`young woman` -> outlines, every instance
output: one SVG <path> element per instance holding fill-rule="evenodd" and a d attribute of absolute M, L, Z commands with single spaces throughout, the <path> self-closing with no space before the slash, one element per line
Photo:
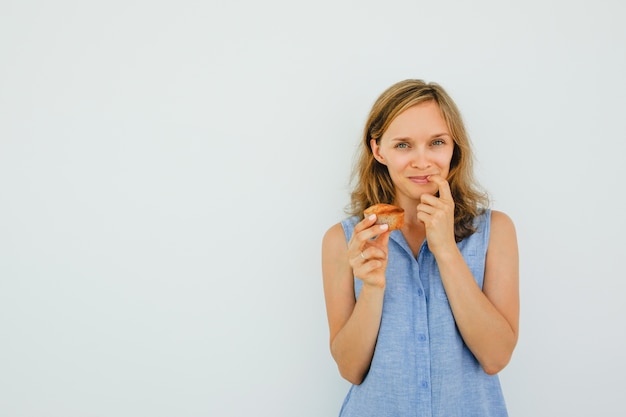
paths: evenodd
<path fill-rule="evenodd" d="M 517 240 L 514 225 L 506 214 L 488 208 L 486 196 L 478 190 L 473 178 L 470 143 L 457 107 L 441 86 L 419 80 L 404 80 L 390 87 L 376 101 L 367 120 L 355 173 L 349 216 L 326 231 L 322 244 L 323 281 L 330 335 L 330 349 L 341 375 L 353 384 L 343 403 L 340 415 L 364 417 L 441 416 L 506 416 L 507 412 L 497 374 L 509 362 L 518 338 L 519 305 Z M 392 204 L 404 209 L 404 226 L 399 230 L 389 231 L 387 225 L 377 225 L 375 215 L 364 218 L 363 210 L 376 203 Z"/>

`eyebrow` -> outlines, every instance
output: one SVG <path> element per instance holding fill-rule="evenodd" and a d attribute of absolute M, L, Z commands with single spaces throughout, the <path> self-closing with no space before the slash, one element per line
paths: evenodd
<path fill-rule="evenodd" d="M 441 137 L 447 137 L 452 138 L 452 135 L 448 133 L 442 132 L 430 136 L 430 139 L 433 139 Z M 394 137 L 389 139 L 392 141 L 410 141 L 415 140 L 411 137 Z"/>

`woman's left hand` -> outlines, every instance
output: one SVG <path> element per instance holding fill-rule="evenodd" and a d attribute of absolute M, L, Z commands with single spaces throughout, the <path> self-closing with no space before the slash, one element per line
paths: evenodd
<path fill-rule="evenodd" d="M 454 230 L 454 211 L 455 205 L 448 182 L 442 177 L 438 175 L 433 175 L 429 177 L 429 181 L 436 183 L 439 191 L 439 197 L 425 193 L 421 197 L 421 202 L 417 207 L 417 218 L 424 223 L 429 250 L 434 254 L 452 245 L 456 246 Z"/>

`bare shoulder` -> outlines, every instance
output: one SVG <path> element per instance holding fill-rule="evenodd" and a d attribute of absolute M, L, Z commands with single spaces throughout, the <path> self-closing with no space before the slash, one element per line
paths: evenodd
<path fill-rule="evenodd" d="M 351 277 L 352 273 L 347 259 L 348 245 L 345 233 L 341 224 L 337 223 L 328 229 L 324 235 L 322 241 L 322 268 L 323 276 L 325 281 L 335 281 L 347 277 Z"/>
<path fill-rule="evenodd" d="M 336 223 L 327 230 L 324 235 L 322 240 L 322 244 L 323 248 L 334 249 L 347 248 L 346 237 L 341 223 Z"/>
<path fill-rule="evenodd" d="M 497 232 L 511 233 L 511 232 L 515 233 L 515 228 L 513 220 L 505 213 L 497 210 L 492 210 L 491 215 L 491 230 Z"/>
<path fill-rule="evenodd" d="M 507 257 L 513 255 L 517 256 L 517 238 L 515 226 L 511 218 L 506 214 L 500 211 L 493 210 L 491 216 L 491 223 L 488 250 L 487 254 L 497 255 L 496 258 Z M 492 261 L 495 256 L 491 256 Z"/>
<path fill-rule="evenodd" d="M 518 247 L 515 227 L 511 218 L 503 212 L 497 211 L 492 211 L 491 222 L 491 230 L 487 252 L 485 274 L 483 288 L 485 292 L 492 301 L 502 311 L 509 309 L 516 310 L 518 295 L 519 263 Z"/>
<path fill-rule="evenodd" d="M 517 240 L 516 229 L 513 220 L 506 214 L 500 211 L 492 210 L 491 217 L 491 222 L 489 244 L 489 249 L 493 251 L 499 247 L 503 248 L 507 248 L 510 250 L 517 250 Z"/>

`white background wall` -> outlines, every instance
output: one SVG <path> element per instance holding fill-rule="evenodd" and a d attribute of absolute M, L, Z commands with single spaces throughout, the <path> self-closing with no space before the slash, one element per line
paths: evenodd
<path fill-rule="evenodd" d="M 339 376 L 328 350 L 328 335 L 320 273 L 320 241 L 326 229 L 341 219 L 348 196 L 347 182 L 355 147 L 369 107 L 386 86 L 408 77 L 442 83 L 461 107 L 476 149 L 478 176 L 493 198 L 493 207 L 508 213 L 518 226 L 521 261 L 521 336 L 513 361 L 500 375 L 512 417 L 625 416 L 626 367 L 623 198 L 626 89 L 626 7 L 620 0 L 434 1 L 191 1 L 0 1 L 0 415 L 5 416 L 336 416 L 348 386 Z"/>

